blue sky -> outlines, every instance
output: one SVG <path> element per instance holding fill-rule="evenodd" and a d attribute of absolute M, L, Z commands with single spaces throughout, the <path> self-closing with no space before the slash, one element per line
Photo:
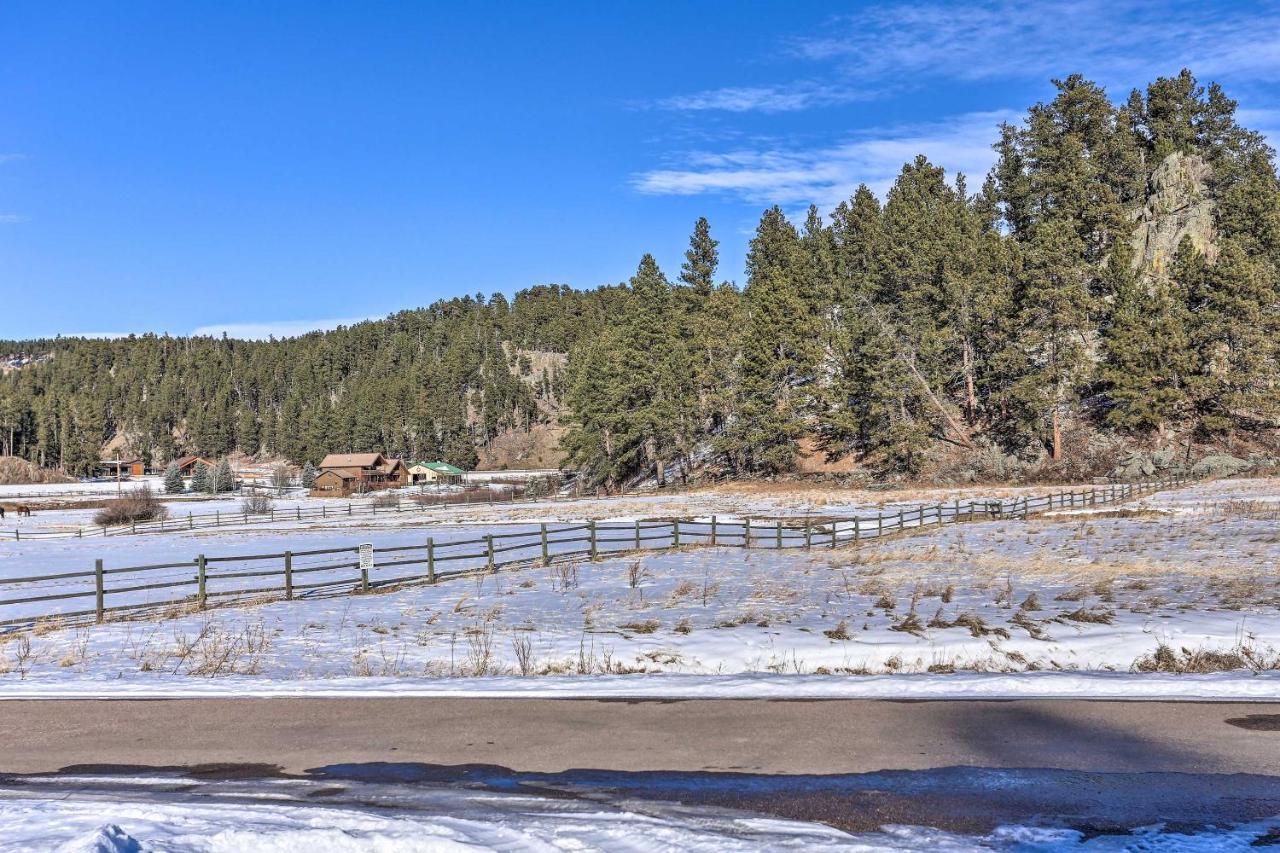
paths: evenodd
<path fill-rule="evenodd" d="M 626 279 L 648 251 L 675 277 L 694 219 L 706 214 L 723 246 L 722 277 L 741 282 L 745 243 L 765 205 L 800 211 L 811 201 L 828 210 L 862 181 L 882 192 L 903 162 L 918 153 L 979 180 L 989 166 L 996 124 L 1051 96 L 1050 78 L 1078 71 L 1103 83 L 1118 101 L 1134 86 L 1189 65 L 1202 80 L 1219 80 L 1240 103 L 1245 123 L 1280 138 L 1280 5 L 1270 3 L 1156 3 L 1092 0 L 1055 4 L 1013 3 L 821 4 L 744 2 L 435 4 L 374 2 L 56 3 L 10 0 L 0 7 L 0 339 L 83 333 L 230 331 L 239 334 L 290 333 L 428 304 L 439 297 L 559 282 L 585 287 Z"/>

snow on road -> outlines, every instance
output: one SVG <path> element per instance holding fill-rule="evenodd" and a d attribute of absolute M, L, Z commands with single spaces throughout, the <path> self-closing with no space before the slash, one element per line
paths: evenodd
<path fill-rule="evenodd" d="M 0 850 L 49 850 L 61 853 L 109 853 L 253 851 L 363 853 L 378 851 L 608 851 L 918 851 L 1016 851 L 1245 850 L 1274 836 L 1275 820 L 1231 826 L 1169 827 L 1159 825 L 1100 835 L 1062 827 L 1006 825 L 985 833 L 965 834 L 918 826 L 887 825 L 874 832 L 849 833 L 823 825 L 702 806 L 596 796 L 579 799 L 412 785 L 372 785 L 343 794 L 378 808 L 323 804 L 325 784 L 310 780 L 261 780 L 216 791 L 223 786 L 183 780 L 183 794 L 167 794 L 175 781 L 168 777 L 115 780 L 120 793 L 108 797 L 95 789 L 102 777 L 89 777 L 84 791 L 61 791 L 43 798 L 19 787 L 0 789 Z M 318 795 L 302 803 L 310 790 Z"/>
<path fill-rule="evenodd" d="M 74 797 L 53 799 L 13 796 L 0 799 L 0 850 L 55 850 L 61 853 L 122 853 L 202 851 L 296 851 L 300 853 L 358 851 L 567 851 L 667 850 L 674 851 L 835 850 L 860 849 L 857 839 L 822 825 L 724 814 L 708 809 L 646 807 L 645 813 L 579 801 L 446 790 L 417 790 L 411 811 L 367 810 L 281 803 L 132 801 Z M 900 844 L 886 849 L 911 849 Z"/>

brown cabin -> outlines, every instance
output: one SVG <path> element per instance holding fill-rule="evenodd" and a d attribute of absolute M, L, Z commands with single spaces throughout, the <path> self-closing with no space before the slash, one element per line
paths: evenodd
<path fill-rule="evenodd" d="M 179 458 L 173 461 L 178 467 L 183 477 L 189 477 L 193 475 L 197 466 L 202 463 L 211 470 L 217 465 L 213 461 L 194 455 L 187 455 Z"/>
<path fill-rule="evenodd" d="M 314 496 L 340 496 L 357 492 L 400 487 L 408 483 L 408 470 L 400 459 L 389 459 L 378 453 L 355 453 L 351 454 L 328 454 L 320 464 L 320 470 L 310 494 Z"/>
<path fill-rule="evenodd" d="M 97 469 L 100 476 L 121 477 L 142 476 L 146 473 L 144 461 L 135 459 L 115 459 L 111 460 L 101 460 L 98 464 Z"/>

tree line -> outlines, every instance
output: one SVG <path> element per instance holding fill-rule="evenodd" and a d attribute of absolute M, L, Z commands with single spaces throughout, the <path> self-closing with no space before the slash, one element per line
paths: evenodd
<path fill-rule="evenodd" d="M 625 307 L 599 335 L 573 350 L 567 394 L 576 421 L 564 444 L 573 462 L 611 488 L 639 475 L 682 476 L 710 461 L 732 476 L 786 473 L 806 443 L 829 460 L 852 458 L 882 472 L 914 473 L 952 447 L 966 454 L 991 449 L 1023 459 L 1059 461 L 1072 449 L 1065 431 L 1110 431 L 1134 440 L 1168 439 L 1180 432 L 1198 440 L 1265 434 L 1277 427 L 1280 336 L 1280 193 L 1272 153 L 1260 135 L 1237 124 L 1234 103 L 1215 85 L 1202 87 L 1186 72 L 1158 80 L 1117 107 L 1101 87 L 1076 75 L 1055 82 L 1056 97 L 1030 109 L 1022 123 L 999 127 L 996 164 L 977 191 L 921 156 L 904 165 L 883 203 L 864 185 L 826 217 L 812 206 L 798 227 L 776 206 L 764 212 L 749 247 L 745 288 L 716 284 L 717 246 L 704 219 L 698 222 L 675 283 L 646 255 L 628 286 Z M 1209 171 L 1202 190 L 1212 201 L 1212 227 L 1199 246 L 1190 232 L 1167 260 L 1135 257 L 1135 217 L 1151 192 L 1150 177 L 1172 154 L 1193 157 Z"/>
<path fill-rule="evenodd" d="M 1056 96 L 995 133 L 996 164 L 977 189 L 921 155 L 905 165 L 882 201 L 864 185 L 827 214 L 812 207 L 794 223 L 778 206 L 764 211 L 748 250 L 744 287 L 719 279 L 719 247 L 705 218 L 698 221 L 674 281 L 646 254 L 629 282 L 586 290 L 544 284 L 515 294 L 455 298 L 381 320 L 277 342 L 161 336 L 0 343 L 0 354 L 51 356 L 0 380 L 0 451 L 79 473 L 89 469 L 104 440 L 123 431 L 159 463 L 185 451 L 215 457 L 236 449 L 315 461 L 328 452 L 376 450 L 409 458 L 439 457 L 467 467 L 497 434 L 561 418 L 568 463 L 592 482 L 614 489 L 639 476 L 687 478 L 709 469 L 740 477 L 787 473 L 806 452 L 888 473 L 918 474 L 942 456 L 997 452 L 1030 461 L 1061 461 L 1099 431 L 1132 441 L 1227 440 L 1272 435 L 1280 415 L 1280 189 L 1272 153 L 1260 135 L 1239 125 L 1234 100 L 1184 71 L 1113 103 L 1101 87 L 1077 75 L 1054 81 Z M 1208 232 L 1189 235 L 1165 257 L 1146 257 L 1134 238 L 1158 168 L 1180 157 L 1205 168 L 1202 191 L 1212 210 Z M 531 349 L 568 354 L 566 368 L 532 376 Z M 1175 223 L 1182 211 L 1155 209 L 1153 215 Z"/>

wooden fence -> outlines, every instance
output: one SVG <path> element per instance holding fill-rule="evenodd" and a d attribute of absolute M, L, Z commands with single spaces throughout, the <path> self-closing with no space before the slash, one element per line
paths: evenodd
<path fill-rule="evenodd" d="M 334 505 L 323 503 L 315 507 L 271 507 L 262 512 L 251 512 L 247 507 L 239 511 L 219 511 L 170 516 L 164 519 L 117 525 L 80 527 L 73 529 L 43 530 L 22 529 L 17 527 L 0 529 L 0 540 L 17 540 L 86 538 L 173 532 L 293 521 L 297 522 L 421 511 L 450 506 L 485 506 L 552 501 L 596 500 L 599 496 L 581 496 L 520 494 L 498 495 L 491 489 L 448 493 L 413 493 L 402 495 L 385 491 L 372 494 L 367 501 Z M 393 493 L 397 499 L 394 504 L 379 506 L 378 499 Z M 225 497 L 234 497 L 233 493 L 225 493 Z"/>
<path fill-rule="evenodd" d="M 639 521 L 623 523 L 540 524 L 525 530 L 453 539 L 425 536 L 420 544 L 374 548 L 370 543 L 353 547 L 245 555 L 212 556 L 201 554 L 189 560 L 138 566 L 107 567 L 101 558 L 83 570 L 25 577 L 0 578 L 0 626 L 28 625 L 43 619 L 103 622 L 109 615 L 177 607 L 205 608 L 213 604 L 264 598 L 292 599 L 320 594 L 366 593 L 381 588 L 416 583 L 431 583 L 480 572 L 496 572 L 512 565 L 535 565 L 628 552 L 699 546 L 733 546 L 759 549 L 832 548 L 950 524 L 999 519 L 1018 519 L 1053 510 L 1088 509 L 1187 484 L 1188 478 L 1176 477 L 1166 480 L 1119 484 L 1006 500 L 976 500 L 904 507 L 874 515 L 819 519 L 721 520 L 716 518 Z M 52 602 L 72 602 L 69 610 L 46 609 Z"/>

